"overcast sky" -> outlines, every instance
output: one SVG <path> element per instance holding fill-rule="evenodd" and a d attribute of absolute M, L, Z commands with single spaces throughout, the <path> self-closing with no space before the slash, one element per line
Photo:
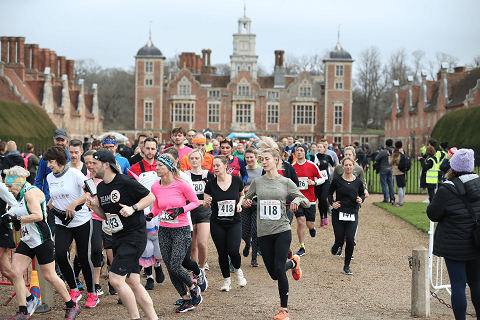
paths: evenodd
<path fill-rule="evenodd" d="M 195 52 L 200 55 L 202 49 L 212 49 L 211 64 L 228 63 L 233 50 L 233 34 L 237 32 L 238 19 L 244 15 L 244 0 L 176 0 L 172 1 L 156 0 L 83 0 L 79 1 L 63 0 L 0 0 L 0 36 L 26 36 L 26 43 L 37 43 L 42 48 L 49 48 L 67 59 L 93 59 L 104 68 L 113 67 L 128 69 L 134 66 L 134 57 L 139 49 L 147 43 L 149 34 L 149 22 L 152 21 L 152 41 L 167 58 L 175 56 L 175 52 Z M 480 54 L 480 0 L 407 0 L 401 1 L 367 0 L 296 0 L 246 0 L 246 14 L 252 21 L 252 31 L 256 36 L 256 53 L 259 57 L 259 63 L 269 70 L 273 69 L 275 50 L 284 50 L 297 56 L 321 54 L 327 49 L 332 50 L 337 42 L 337 31 L 340 23 L 340 44 L 358 61 L 360 52 L 371 46 L 379 47 L 384 63 L 392 53 L 404 47 L 409 54 L 418 49 L 425 51 L 427 60 L 434 60 L 436 51 L 445 52 L 459 58 L 459 65 L 471 63 L 474 56 Z"/>

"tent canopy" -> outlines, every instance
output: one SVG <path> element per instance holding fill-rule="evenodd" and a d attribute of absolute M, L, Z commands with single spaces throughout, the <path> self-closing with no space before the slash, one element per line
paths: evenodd
<path fill-rule="evenodd" d="M 260 139 L 256 134 L 252 133 L 242 133 L 232 132 L 225 138 L 230 139 L 234 138 L 245 139 L 254 138 L 258 140 L 260 140 Z"/>
<path fill-rule="evenodd" d="M 105 136 L 110 135 L 114 135 L 117 142 L 124 142 L 128 141 L 128 138 L 124 135 L 121 134 L 117 132 L 107 132 L 102 134 L 98 136 L 97 135 L 97 139 L 101 141 L 103 140 Z"/>

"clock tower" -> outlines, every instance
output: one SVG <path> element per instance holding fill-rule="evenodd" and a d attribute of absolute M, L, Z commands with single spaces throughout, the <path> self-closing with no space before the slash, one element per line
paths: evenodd
<path fill-rule="evenodd" d="M 231 73 L 230 75 L 232 82 L 240 71 L 247 71 L 253 80 L 256 80 L 258 71 L 257 65 L 258 57 L 255 53 L 255 41 L 256 35 L 251 33 L 251 20 L 244 15 L 243 17 L 238 20 L 238 33 L 233 35 L 233 53 L 230 57 L 231 59 Z"/>

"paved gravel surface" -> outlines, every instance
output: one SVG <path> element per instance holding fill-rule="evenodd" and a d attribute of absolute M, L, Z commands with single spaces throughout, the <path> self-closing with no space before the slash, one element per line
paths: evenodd
<path fill-rule="evenodd" d="M 317 227 L 317 238 L 306 237 L 306 254 L 301 261 L 303 275 L 300 281 L 294 281 L 289 273 L 290 290 L 289 305 L 291 319 L 410 319 L 411 270 L 408 265 L 407 257 L 412 254 L 412 249 L 420 245 L 428 247 L 428 235 L 418 230 L 404 221 L 375 206 L 373 202 L 382 200 L 382 195 L 372 195 L 364 205 L 360 212 L 357 242 L 351 267 L 353 275 L 342 275 L 343 258 L 332 256 L 329 251 L 334 239 L 332 225 L 322 228 Z M 244 274 L 249 283 L 242 290 L 233 284 L 231 292 L 219 292 L 222 281 L 213 243 L 209 241 L 209 259 L 210 269 L 207 273 L 210 288 L 203 294 L 204 302 L 194 310 L 183 314 L 175 314 L 173 302 L 179 298 L 168 278 L 163 284 L 156 284 L 154 291 L 149 291 L 160 319 L 271 319 L 278 312 L 279 304 L 277 284 L 270 279 L 259 256 L 260 268 L 250 268 L 250 257 L 242 258 Z M 84 309 L 78 319 L 129 319 L 125 309 L 117 304 L 117 296 L 102 295 L 100 304 L 95 309 Z M 433 298 L 431 302 L 431 319 L 453 319 L 453 312 Z M 35 314 L 31 319 L 61 319 L 64 313 L 62 309 L 64 305 L 56 295 L 56 304 L 51 312 L 43 315 Z M 0 316 L 10 316 L 15 313 L 15 299 L 7 306 L 0 306 Z M 12 287 L 0 286 L 0 300 L 4 301 L 11 292 Z M 427 196 L 407 195 L 405 201 L 423 201 Z M 291 247 L 296 251 L 299 247 L 295 232 Z M 443 292 L 438 295 L 449 304 L 450 298 Z M 473 307 L 469 299 L 468 311 L 474 313 Z M 106 290 L 106 280 L 102 278 L 102 287 Z M 85 303 L 86 295 L 80 302 Z"/>

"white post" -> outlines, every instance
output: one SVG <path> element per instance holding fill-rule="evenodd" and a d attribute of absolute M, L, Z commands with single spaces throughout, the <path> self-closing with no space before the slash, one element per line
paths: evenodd
<path fill-rule="evenodd" d="M 49 307 L 54 305 L 53 293 L 53 286 L 47 281 L 45 279 L 42 272 L 40 267 L 38 266 L 37 270 L 41 296 L 42 305 L 37 308 L 36 313 L 43 313 L 48 312 L 52 309 Z"/>
<path fill-rule="evenodd" d="M 411 309 L 411 315 L 417 317 L 425 318 L 430 316 L 429 282 L 428 250 L 424 246 L 419 246 L 413 249 L 412 277 Z"/>

